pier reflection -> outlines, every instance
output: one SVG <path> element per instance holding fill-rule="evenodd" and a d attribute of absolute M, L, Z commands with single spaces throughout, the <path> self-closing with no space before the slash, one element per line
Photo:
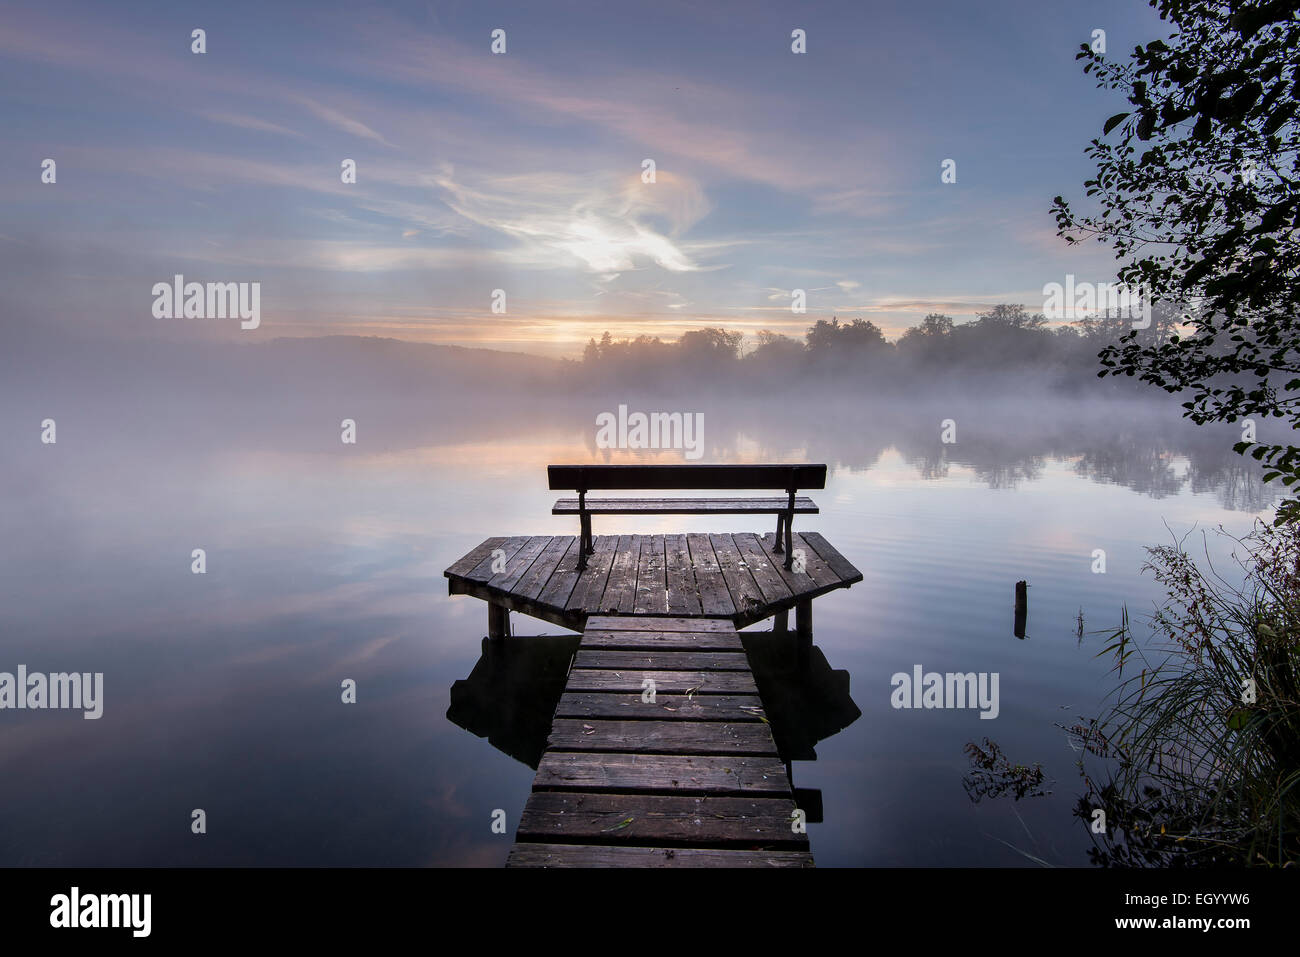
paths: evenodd
<path fill-rule="evenodd" d="M 488 741 L 499 750 L 535 770 L 541 761 L 572 658 L 581 639 L 578 635 L 537 635 L 483 640 L 482 654 L 467 677 L 452 684 L 447 718 L 456 725 Z M 850 695 L 849 671 L 833 669 L 821 650 L 814 643 L 805 666 L 800 660 L 794 633 L 776 630 L 740 632 L 780 757 L 793 781 L 793 761 L 816 761 L 816 745 L 854 723 L 862 714 Z M 794 787 L 795 802 L 812 824 L 822 821 L 822 796 L 819 790 Z"/>

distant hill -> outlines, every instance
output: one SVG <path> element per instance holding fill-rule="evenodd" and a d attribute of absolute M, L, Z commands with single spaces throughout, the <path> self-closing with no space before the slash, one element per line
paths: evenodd
<path fill-rule="evenodd" d="M 504 392 L 553 386 L 559 382 L 566 361 L 520 353 L 412 342 L 387 337 L 341 336 L 282 338 L 244 343 L 187 342 L 174 340 L 52 339 L 24 342 L 25 348 L 0 354 L 5 383 L 12 386 L 40 383 L 45 390 L 58 382 L 119 392 L 141 387 L 165 387 L 187 392 L 235 389 L 253 394 L 315 394 L 344 392 L 380 396 L 476 389 Z"/>

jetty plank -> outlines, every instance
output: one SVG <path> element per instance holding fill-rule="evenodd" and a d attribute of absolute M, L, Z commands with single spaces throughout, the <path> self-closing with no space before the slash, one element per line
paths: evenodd
<path fill-rule="evenodd" d="M 810 868 L 814 866 L 811 854 L 805 851 L 749 850 L 681 847 L 677 848 L 525 843 L 518 843 L 512 849 L 506 867 L 542 867 L 565 868 L 579 867 L 650 868 L 764 868 L 777 867 Z"/>
<path fill-rule="evenodd" d="M 687 533 L 689 559 L 693 568 L 702 615 L 734 616 L 736 609 L 712 546 L 709 535 L 701 533 Z"/>
<path fill-rule="evenodd" d="M 736 721 L 759 721 L 765 716 L 759 696 L 729 695 L 698 695 L 688 698 L 684 695 L 668 694 L 657 694 L 654 702 L 644 702 L 640 694 L 627 694 L 580 692 L 566 692 L 561 697 L 556 713 L 557 717 L 635 719 Z"/>
<path fill-rule="evenodd" d="M 862 574 L 819 533 L 813 532 L 805 532 L 802 536 L 804 541 L 815 550 L 821 559 L 840 577 L 842 582 L 849 584 L 855 583 L 862 580 Z"/>
<path fill-rule="evenodd" d="M 721 571 L 737 613 L 745 613 L 764 605 L 762 592 L 730 534 L 712 534 L 710 538 Z"/>
<path fill-rule="evenodd" d="M 776 569 L 770 557 L 764 552 L 754 533 L 735 533 L 732 538 L 746 565 L 753 576 L 761 591 L 761 600 L 767 604 L 779 603 L 792 597 L 793 592 Z"/>
<path fill-rule="evenodd" d="M 647 680 L 653 680 L 657 696 L 665 694 L 684 694 L 690 697 L 701 695 L 758 695 L 758 690 L 752 674 L 747 671 L 711 671 L 689 670 L 660 671 L 632 668 L 620 671 L 601 669 L 572 669 L 565 690 L 576 693 L 595 691 L 622 693 L 631 692 L 641 693 Z"/>
<path fill-rule="evenodd" d="M 784 566 L 784 554 L 775 552 L 773 548 L 774 532 L 758 537 L 759 543 L 770 564 L 782 578 L 794 594 L 809 591 L 809 579 L 817 590 L 839 585 L 840 578 L 820 557 L 818 553 L 803 539 L 801 533 L 794 533 L 792 537 L 792 547 L 797 555 L 802 549 L 804 571 L 786 570 Z"/>
<path fill-rule="evenodd" d="M 685 534 L 665 535 L 665 567 L 667 582 L 667 612 L 673 615 L 701 615 L 702 603 L 690 558 L 688 545 Z"/>
<path fill-rule="evenodd" d="M 588 558 L 587 567 L 579 576 L 566 604 L 566 610 L 582 613 L 599 608 L 601 599 L 607 589 L 607 583 L 617 551 L 618 536 L 593 536 L 593 552 Z M 575 549 L 580 541 L 575 535 L 572 540 Z"/>
<path fill-rule="evenodd" d="M 513 593 L 514 588 L 523 577 L 536 559 L 546 548 L 553 539 L 549 536 L 533 536 L 513 555 L 507 558 L 504 570 L 492 576 L 486 584 Z"/>
<path fill-rule="evenodd" d="M 641 845 L 662 841 L 713 847 L 735 846 L 807 849 L 807 835 L 795 833 L 791 825 L 795 805 L 792 797 L 730 797 L 592 793 L 586 792 L 536 791 L 531 795 L 523 811 L 517 833 L 517 841 L 552 842 L 558 839 Z"/>
<path fill-rule="evenodd" d="M 748 672 L 750 667 L 744 651 L 707 651 L 699 652 L 687 649 L 659 648 L 652 650 L 610 650 L 587 647 L 585 640 L 575 656 L 574 668 L 633 669 L 736 671 Z"/>
<path fill-rule="evenodd" d="M 569 544 L 567 536 L 558 536 L 552 538 L 533 562 L 526 573 L 521 577 L 513 590 L 518 595 L 526 599 L 535 599 L 540 595 L 563 558 Z"/>
<path fill-rule="evenodd" d="M 703 618 L 608 616 L 589 616 L 584 630 L 596 629 L 613 632 L 626 631 L 661 632 L 665 631 L 686 632 L 710 632 L 726 634 L 734 634 L 735 628 L 731 622 L 723 619 Z"/>
<path fill-rule="evenodd" d="M 494 550 L 501 547 L 508 540 L 503 537 L 490 537 L 475 547 L 450 566 L 445 573 L 449 576 L 464 576 L 473 570 L 484 558 L 489 557 Z"/>
<path fill-rule="evenodd" d="M 616 791 L 621 793 L 648 792 L 697 792 L 744 795 L 749 793 L 790 794 L 790 787 L 783 762 L 774 757 L 765 757 L 628 753 L 600 753 L 547 751 L 541 760 L 534 783 L 534 789 Z"/>
<path fill-rule="evenodd" d="M 598 608 L 610 614 L 633 613 L 637 591 L 637 581 L 641 535 L 631 535 L 618 537 L 616 552 L 609 574 L 604 593 L 598 601 Z"/>
<path fill-rule="evenodd" d="M 776 756 L 778 752 L 769 726 L 761 722 L 721 722 L 584 720 L 558 718 L 553 722 L 547 748 L 563 751 L 614 751 L 686 755 L 695 754 L 750 754 Z"/>
<path fill-rule="evenodd" d="M 663 534 L 646 536 L 641 537 L 634 610 L 637 615 L 666 614 L 668 610 L 665 562 L 665 544 Z"/>
<path fill-rule="evenodd" d="M 494 563 L 493 554 L 494 548 L 482 557 L 478 563 L 464 576 L 473 580 L 487 582 L 496 574 L 492 569 Z M 501 549 L 504 559 L 507 563 L 531 540 L 531 536 L 512 536 L 503 540 L 502 544 L 495 546 Z"/>
<path fill-rule="evenodd" d="M 671 649 L 698 651 L 743 651 L 743 645 L 738 635 L 718 632 L 623 631 L 588 630 L 584 634 L 583 646 L 585 650 L 642 650 L 661 651 Z"/>

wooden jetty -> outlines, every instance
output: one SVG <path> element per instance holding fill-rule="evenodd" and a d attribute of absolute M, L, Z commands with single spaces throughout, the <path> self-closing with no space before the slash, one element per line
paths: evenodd
<path fill-rule="evenodd" d="M 633 866 L 638 867 L 812 867 L 805 829 L 799 825 L 787 768 L 780 758 L 739 636 L 730 621 L 686 618 L 593 616 L 587 622 L 507 864 L 511 867 Z"/>
<path fill-rule="evenodd" d="M 786 765 L 777 749 L 738 629 L 772 617 L 776 634 L 787 634 L 789 609 L 795 609 L 798 658 L 805 666 L 812 649 L 812 599 L 862 580 L 862 574 L 817 532 L 793 532 L 794 517 L 820 511 L 799 489 L 824 488 L 825 465 L 549 466 L 551 488 L 577 491 L 578 499 L 559 499 L 552 514 L 579 516 L 579 535 L 494 537 L 486 539 L 446 570 L 450 593 L 475 596 L 489 602 L 489 638 L 505 639 L 511 610 L 582 632 L 507 866 L 813 866 Z M 747 532 L 593 536 L 592 515 L 767 514 L 778 518 L 774 534 Z M 590 489 L 778 489 L 780 497 L 587 499 Z"/>

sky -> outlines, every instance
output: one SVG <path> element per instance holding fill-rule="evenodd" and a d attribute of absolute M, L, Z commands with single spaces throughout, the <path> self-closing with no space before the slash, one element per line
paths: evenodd
<path fill-rule="evenodd" d="M 591 336 L 664 336 L 715 324 L 750 335 L 764 328 L 799 337 L 818 318 L 871 319 L 892 339 L 933 311 L 965 321 L 995 302 L 1019 302 L 1039 311 L 1046 282 L 1113 280 L 1117 264 L 1105 245 L 1067 246 L 1057 235 L 1049 206 L 1058 193 L 1080 203 L 1093 166 L 1083 151 L 1124 101 L 1084 74 L 1075 53 L 1100 29 L 1112 59 L 1170 31 L 1141 0 L 860 0 L 831 3 L 330 3 L 0 3 L 0 328 L 36 323 L 97 336 L 232 339 L 356 334 L 573 357 Z M 152 287 L 179 274 L 193 282 L 260 282 L 261 325 L 155 318 Z M 205 30 L 206 53 L 192 53 L 193 30 Z M 43 160 L 56 160 L 56 182 L 42 182 Z M 806 53 L 792 52 L 792 30 L 805 31 Z M 791 312 L 795 289 L 805 290 L 806 313 Z M 342 182 L 342 164 L 355 161 L 356 183 Z M 956 182 L 942 182 L 944 160 L 955 162 Z M 504 30 L 505 52 L 493 53 L 493 30 Z"/>

